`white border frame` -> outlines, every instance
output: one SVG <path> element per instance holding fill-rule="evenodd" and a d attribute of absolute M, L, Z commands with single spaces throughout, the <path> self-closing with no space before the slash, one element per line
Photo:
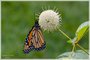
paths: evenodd
<path fill-rule="evenodd" d="M 89 1 L 89 27 L 90 27 L 90 0 L 0 0 L 0 48 L 1 48 L 1 1 Z M 2 60 L 46 60 L 46 59 L 2 59 Z M 88 60 L 88 59 L 73 59 L 73 60 Z M 89 54 L 90 54 L 90 41 L 89 41 Z M 1 49 L 0 49 L 0 59 L 1 59 Z M 60 59 L 55 59 L 55 60 L 60 60 Z M 90 55 L 89 55 L 89 59 L 90 59 Z M 51 59 L 47 59 L 47 60 L 51 60 Z M 89 31 L 90 31 L 90 28 L 89 28 Z M 90 32 L 89 32 L 89 35 L 90 35 Z M 90 40 L 90 37 L 89 37 L 89 40 Z M 68 60 L 68 59 L 65 59 L 65 60 Z M 69 60 L 72 60 L 72 59 L 69 59 Z"/>

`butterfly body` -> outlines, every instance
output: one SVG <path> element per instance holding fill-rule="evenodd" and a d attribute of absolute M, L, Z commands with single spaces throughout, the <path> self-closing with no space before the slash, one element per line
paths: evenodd
<path fill-rule="evenodd" d="M 46 46 L 45 47 L 46 44 L 43 37 L 40 27 L 38 23 L 38 21 L 36 21 L 34 25 L 28 34 L 25 41 L 24 49 L 24 53 L 28 53 L 33 50 L 35 50 L 39 51 L 45 48 Z"/>

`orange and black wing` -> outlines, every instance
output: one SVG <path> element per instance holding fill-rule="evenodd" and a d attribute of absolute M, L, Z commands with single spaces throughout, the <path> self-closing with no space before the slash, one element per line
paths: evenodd
<path fill-rule="evenodd" d="M 27 36 L 25 41 L 24 48 L 24 53 L 28 53 L 32 50 L 34 49 L 33 43 L 32 42 L 33 38 L 33 34 L 35 27 L 33 27 Z"/>
<path fill-rule="evenodd" d="M 45 48 L 46 47 L 46 43 L 45 42 L 41 31 L 39 27 L 38 29 L 36 28 L 34 32 L 36 34 L 32 34 L 34 35 L 32 41 L 33 45 L 35 50 L 39 51 Z"/>

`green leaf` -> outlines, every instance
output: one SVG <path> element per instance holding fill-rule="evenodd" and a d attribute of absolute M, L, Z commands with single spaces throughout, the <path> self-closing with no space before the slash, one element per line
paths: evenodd
<path fill-rule="evenodd" d="M 66 42 L 72 44 L 72 42 L 73 41 L 69 40 Z"/>
<path fill-rule="evenodd" d="M 84 52 L 81 50 L 77 50 L 75 53 L 74 51 L 72 55 L 70 54 L 73 52 L 66 52 L 58 56 L 57 58 L 62 59 L 69 59 L 67 60 L 72 59 L 89 59 L 89 55 L 88 55 Z"/>
<path fill-rule="evenodd" d="M 78 28 L 75 34 L 76 34 L 76 39 L 77 37 L 76 42 L 77 42 L 83 37 L 85 33 L 89 26 L 89 21 L 85 21 L 87 22 L 82 23 Z"/>

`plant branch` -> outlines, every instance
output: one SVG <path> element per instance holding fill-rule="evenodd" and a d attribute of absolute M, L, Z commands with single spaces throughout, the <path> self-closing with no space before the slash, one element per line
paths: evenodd
<path fill-rule="evenodd" d="M 59 29 L 60 32 L 70 40 L 72 41 L 72 39 L 61 30 Z"/>
<path fill-rule="evenodd" d="M 77 46 L 83 50 L 83 51 L 89 55 L 89 54 L 83 47 L 78 44 L 76 44 Z"/>
<path fill-rule="evenodd" d="M 71 56 L 73 56 L 73 53 L 75 49 L 75 45 L 74 44 L 70 55 Z"/>
<path fill-rule="evenodd" d="M 73 45 L 72 52 L 75 50 L 75 45 Z"/>

